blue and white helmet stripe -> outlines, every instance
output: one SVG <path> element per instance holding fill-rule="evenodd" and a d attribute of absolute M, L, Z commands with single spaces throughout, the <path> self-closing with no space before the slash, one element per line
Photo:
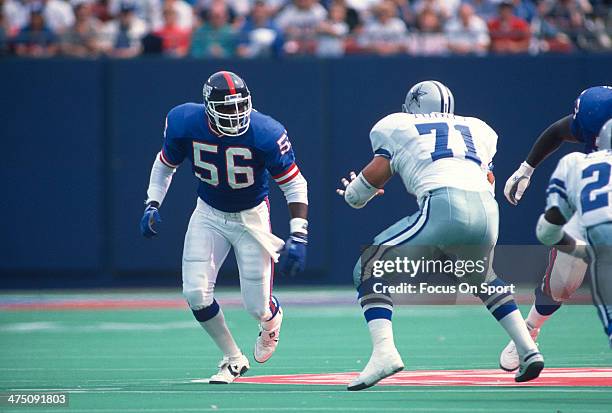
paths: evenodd
<path fill-rule="evenodd" d="M 404 112 L 414 114 L 425 114 L 437 112 L 440 113 L 454 113 L 454 98 L 452 93 L 449 88 L 439 81 L 430 80 L 418 83 L 409 90 L 402 108 Z"/>

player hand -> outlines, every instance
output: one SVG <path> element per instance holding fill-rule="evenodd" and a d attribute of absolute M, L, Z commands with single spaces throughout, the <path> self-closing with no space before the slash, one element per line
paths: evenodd
<path fill-rule="evenodd" d="M 161 223 L 161 218 L 158 210 L 159 204 L 156 202 L 152 202 L 147 205 L 145 209 L 144 214 L 140 222 L 140 230 L 143 236 L 150 238 L 158 234 L 154 228 L 155 224 Z"/>
<path fill-rule="evenodd" d="M 279 263 L 278 268 L 281 275 L 287 275 L 294 276 L 299 272 L 301 272 L 305 269 L 306 257 L 307 235 L 302 233 L 292 233 L 280 252 Z"/>
<path fill-rule="evenodd" d="M 504 193 L 508 201 L 513 205 L 517 205 L 529 185 L 531 176 L 534 170 L 535 169 L 526 162 L 523 162 L 516 172 L 508 179 L 505 185 Z"/>
<path fill-rule="evenodd" d="M 344 188 L 348 187 L 349 184 L 357 178 L 356 172 L 352 171 L 349 173 L 349 177 L 350 181 L 345 178 L 341 178 L 341 182 Z M 336 189 L 336 192 L 339 196 L 344 197 L 345 193 L 345 189 Z M 379 196 L 384 194 L 384 189 L 378 189 L 378 190 L 375 196 Z"/>

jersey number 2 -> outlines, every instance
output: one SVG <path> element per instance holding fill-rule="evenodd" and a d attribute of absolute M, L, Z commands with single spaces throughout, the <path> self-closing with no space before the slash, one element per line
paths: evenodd
<path fill-rule="evenodd" d="M 228 184 L 233 189 L 241 189 L 253 185 L 254 181 L 254 175 L 253 168 L 249 166 L 239 166 L 235 164 L 235 158 L 239 157 L 246 160 L 252 159 L 252 153 L 250 149 L 243 147 L 228 147 L 225 152 L 225 156 Z M 194 156 L 194 166 L 203 170 L 208 171 L 208 177 L 206 177 L 196 170 L 195 175 L 202 181 L 213 186 L 218 186 L 219 182 L 219 174 L 217 166 L 212 163 L 203 161 L 201 156 L 202 152 L 218 153 L 218 146 L 209 144 L 193 142 Z M 239 181 L 237 178 L 238 175 L 245 177 Z"/>
<path fill-rule="evenodd" d="M 417 124 L 416 127 L 420 135 L 427 135 L 434 132 L 435 136 L 435 143 L 434 152 L 431 153 L 432 160 L 435 161 L 444 158 L 453 157 L 454 155 L 453 151 L 448 147 L 449 127 L 447 123 L 443 123 L 433 123 Z M 466 147 L 465 158 L 481 165 L 482 161 L 478 156 L 469 127 L 464 125 L 455 125 L 454 129 L 461 133 Z"/>
<path fill-rule="evenodd" d="M 585 185 L 580 195 L 582 211 L 583 214 L 590 211 L 609 206 L 609 193 L 601 193 L 592 198 L 591 197 L 591 192 L 595 190 L 600 189 L 607 185 L 610 181 L 611 171 L 611 166 L 607 163 L 599 163 L 591 165 L 584 170 L 582 174 L 582 180 L 593 176 L 595 172 L 598 172 L 598 180 Z"/>

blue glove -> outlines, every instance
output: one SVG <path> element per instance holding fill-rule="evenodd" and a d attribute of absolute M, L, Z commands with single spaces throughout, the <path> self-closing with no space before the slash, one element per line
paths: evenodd
<path fill-rule="evenodd" d="M 140 230 L 143 236 L 150 238 L 158 234 L 154 228 L 155 224 L 161 223 L 161 218 L 158 209 L 159 205 L 160 204 L 154 201 L 146 205 L 145 209 L 144 214 L 140 222 Z"/>
<path fill-rule="evenodd" d="M 305 269 L 306 257 L 307 235 L 300 233 L 293 233 L 286 242 L 280 253 L 278 268 L 281 275 L 288 275 L 293 276 Z"/>

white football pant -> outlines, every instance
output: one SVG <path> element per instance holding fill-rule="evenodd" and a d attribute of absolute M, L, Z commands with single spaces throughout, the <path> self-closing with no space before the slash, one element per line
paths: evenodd
<path fill-rule="evenodd" d="M 223 212 L 213 208 L 198 198 L 196 207 L 191 217 L 185 237 L 182 264 L 183 293 L 191 309 L 196 310 L 210 306 L 213 301 L 213 296 L 217 275 L 231 248 L 233 246 L 238 266 L 242 299 L 246 309 L 257 321 L 265 321 L 271 318 L 270 302 L 273 279 L 273 262 L 269 253 L 251 234 L 242 221 L 240 212 L 234 213 Z M 256 224 L 259 230 L 271 233 L 269 207 L 267 200 L 251 210 L 260 218 Z"/>

